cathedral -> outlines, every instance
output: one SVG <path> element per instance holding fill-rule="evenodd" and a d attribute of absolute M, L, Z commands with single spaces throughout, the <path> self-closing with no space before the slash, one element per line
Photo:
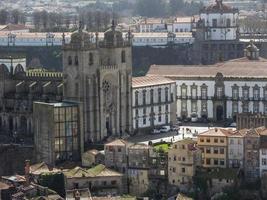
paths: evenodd
<path fill-rule="evenodd" d="M 130 31 L 124 39 L 121 31 L 119 31 L 113 21 L 111 28 L 104 33 L 104 41 L 99 41 L 97 33 L 95 38 L 89 33 L 80 28 L 72 34 L 70 43 L 64 45 L 64 37 L 63 40 L 63 83 L 64 87 L 63 94 L 63 99 L 67 101 L 78 102 L 80 113 L 80 126 L 81 140 L 87 143 L 100 141 L 110 136 L 121 136 L 132 131 L 132 105 L 131 101 L 132 75 L 131 36 Z"/>

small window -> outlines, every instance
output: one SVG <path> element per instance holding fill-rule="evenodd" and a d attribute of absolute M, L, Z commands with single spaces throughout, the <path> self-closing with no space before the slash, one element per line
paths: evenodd
<path fill-rule="evenodd" d="M 93 65 L 94 63 L 93 53 L 90 52 L 89 55 L 89 65 Z"/>
<path fill-rule="evenodd" d="M 121 62 L 124 63 L 126 62 L 125 53 L 124 49 L 121 53 Z"/>
<path fill-rule="evenodd" d="M 78 66 L 79 64 L 78 56 L 75 56 L 75 65 Z"/>
<path fill-rule="evenodd" d="M 68 58 L 68 65 L 72 65 L 72 57 L 70 55 Z"/>

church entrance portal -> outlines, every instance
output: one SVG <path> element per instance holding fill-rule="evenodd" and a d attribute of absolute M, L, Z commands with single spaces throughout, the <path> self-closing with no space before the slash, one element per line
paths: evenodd
<path fill-rule="evenodd" d="M 223 114 L 224 110 L 223 112 L 223 106 L 220 105 L 216 107 L 216 120 L 219 121 L 223 120 L 223 116 L 224 112 Z"/>

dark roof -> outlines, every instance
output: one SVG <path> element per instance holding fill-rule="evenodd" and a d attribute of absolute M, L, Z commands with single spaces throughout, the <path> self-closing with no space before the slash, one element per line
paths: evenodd
<path fill-rule="evenodd" d="M 234 8 L 231 7 L 227 5 L 222 3 L 222 0 L 216 0 L 215 4 L 212 4 L 208 6 L 203 8 L 202 10 L 201 8 L 201 12 L 218 13 L 216 12 L 222 13 L 220 12 L 227 13 L 234 13 L 238 12 L 238 9 Z"/>

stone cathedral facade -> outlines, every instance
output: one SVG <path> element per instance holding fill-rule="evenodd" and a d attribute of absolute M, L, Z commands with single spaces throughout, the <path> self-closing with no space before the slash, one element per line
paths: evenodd
<path fill-rule="evenodd" d="M 130 31 L 124 39 L 122 33 L 118 30 L 113 22 L 111 28 L 104 33 L 104 41 L 99 41 L 97 33 L 95 38 L 89 33 L 80 29 L 72 34 L 70 44 L 63 44 L 63 82 L 64 86 L 63 97 L 64 100 L 78 102 L 80 111 L 80 128 L 81 138 L 85 144 L 87 143 L 100 141 L 109 136 L 121 136 L 126 133 L 130 133 L 132 128 L 132 81 L 131 36 Z"/>

